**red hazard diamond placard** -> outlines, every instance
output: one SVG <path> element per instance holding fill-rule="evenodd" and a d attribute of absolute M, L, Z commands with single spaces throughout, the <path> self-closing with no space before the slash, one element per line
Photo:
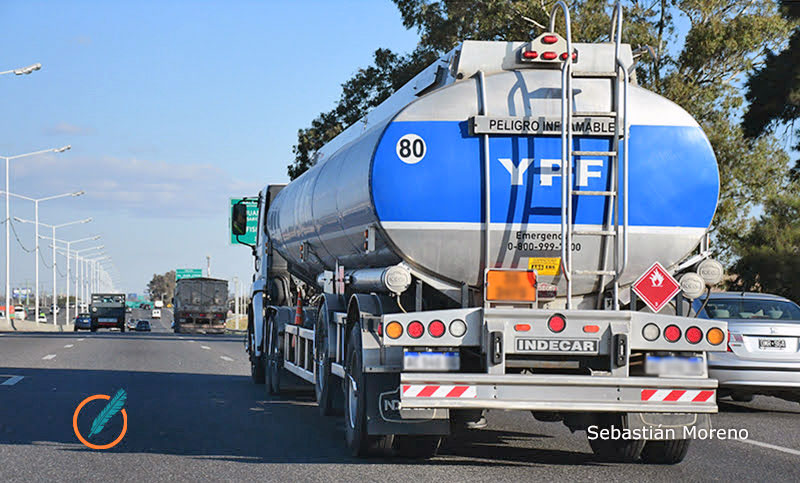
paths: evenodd
<path fill-rule="evenodd" d="M 660 311 L 680 290 L 680 285 L 664 268 L 659 262 L 656 262 L 631 286 L 635 293 L 656 313 Z"/>

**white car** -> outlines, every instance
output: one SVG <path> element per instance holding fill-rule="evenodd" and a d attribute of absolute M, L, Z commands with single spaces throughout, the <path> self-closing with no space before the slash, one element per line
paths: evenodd
<path fill-rule="evenodd" d="M 18 320 L 25 320 L 27 316 L 27 313 L 24 307 L 20 306 L 16 306 L 18 307 L 15 307 L 14 318 Z"/>
<path fill-rule="evenodd" d="M 151 318 L 161 318 L 161 310 L 159 309 L 153 309 L 151 314 Z"/>

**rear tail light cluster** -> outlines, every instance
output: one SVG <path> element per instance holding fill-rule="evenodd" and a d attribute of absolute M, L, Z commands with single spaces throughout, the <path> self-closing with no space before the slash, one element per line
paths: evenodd
<path fill-rule="evenodd" d="M 663 336 L 665 340 L 672 343 L 676 343 L 683 337 L 689 344 L 699 344 L 703 339 L 703 331 L 699 327 L 693 326 L 686 329 L 685 333 L 676 325 L 672 324 L 663 329 Z M 651 342 L 656 340 L 662 335 L 662 331 L 660 327 L 654 323 L 649 323 L 644 326 L 642 330 L 642 335 L 644 339 Z M 725 339 L 725 335 L 721 329 L 715 327 L 708 330 L 705 337 L 708 343 L 712 345 L 720 345 Z"/>
<path fill-rule="evenodd" d="M 459 338 L 464 336 L 467 331 L 467 325 L 462 319 L 453 319 L 448 328 L 442 320 L 433 320 L 427 324 L 427 332 L 431 337 L 438 338 L 443 337 L 448 329 L 451 336 Z M 400 338 L 404 332 L 410 337 L 416 339 L 421 338 L 426 332 L 426 326 L 420 321 L 411 321 L 405 328 L 399 321 L 393 321 L 386 324 L 385 331 L 388 338 L 395 339 Z"/>

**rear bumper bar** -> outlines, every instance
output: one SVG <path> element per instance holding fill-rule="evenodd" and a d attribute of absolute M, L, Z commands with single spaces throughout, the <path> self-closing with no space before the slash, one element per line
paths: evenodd
<path fill-rule="evenodd" d="M 401 373 L 401 408 L 494 409 L 576 412 L 628 412 L 717 413 L 716 397 L 717 381 L 712 379 L 633 377 L 514 375 L 465 374 L 444 373 Z"/>

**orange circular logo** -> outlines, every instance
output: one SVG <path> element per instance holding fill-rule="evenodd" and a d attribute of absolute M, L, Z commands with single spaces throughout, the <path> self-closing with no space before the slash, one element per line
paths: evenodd
<path fill-rule="evenodd" d="M 117 438 L 110 443 L 103 445 L 95 445 L 86 440 L 81 434 L 78 428 L 78 417 L 81 410 L 86 404 L 92 401 L 101 399 L 104 400 L 111 400 L 110 396 L 102 394 L 96 394 L 85 399 L 78 405 L 73 415 L 73 428 L 76 435 L 80 442 L 91 449 L 102 450 L 111 448 L 117 445 L 122 440 L 126 433 L 127 429 L 127 414 L 124 408 L 120 410 L 123 418 L 123 427 L 121 432 Z"/>

